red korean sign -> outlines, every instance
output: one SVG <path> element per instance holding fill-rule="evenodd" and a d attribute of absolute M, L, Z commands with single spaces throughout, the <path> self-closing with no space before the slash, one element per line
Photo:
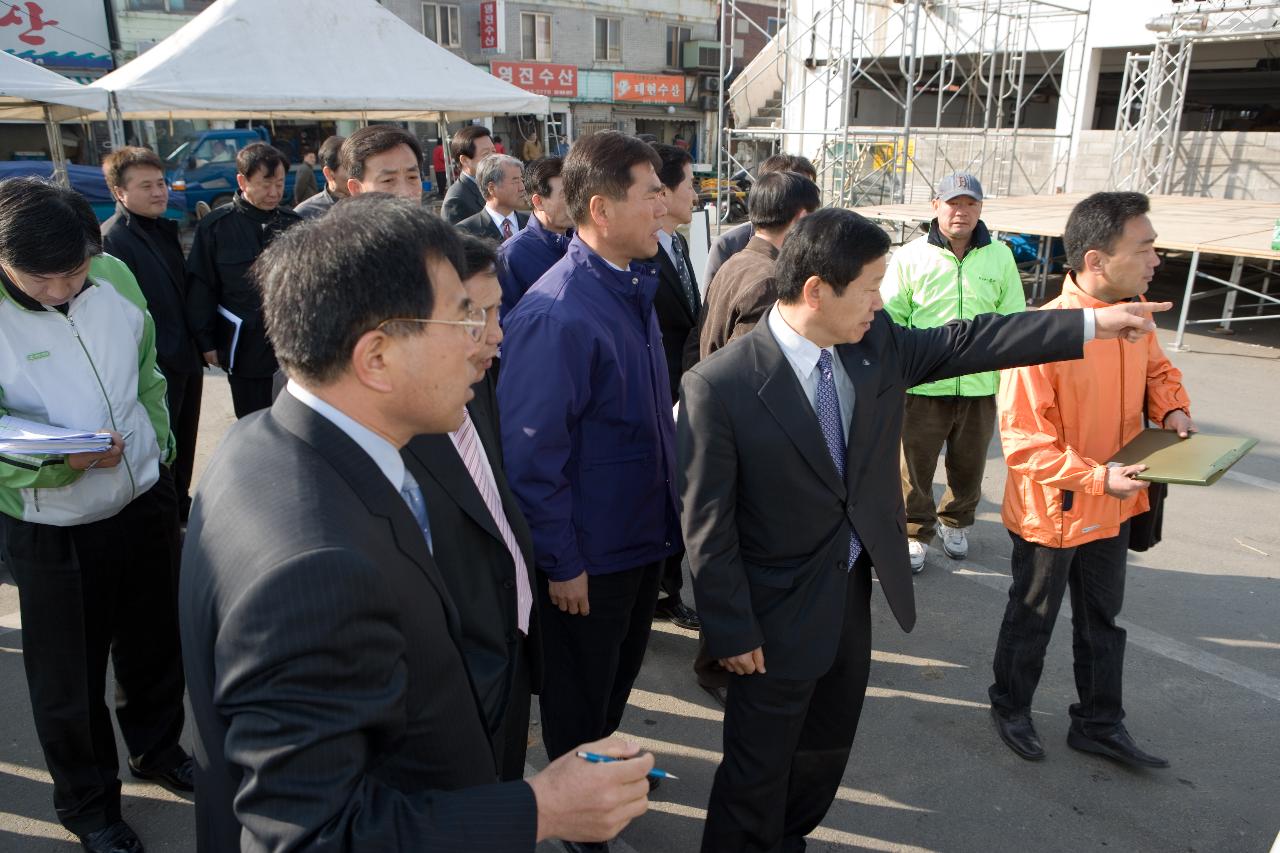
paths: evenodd
<path fill-rule="evenodd" d="M 503 0 L 483 0 L 480 4 L 480 45 L 482 51 L 495 52 L 505 52 L 504 22 L 505 12 Z"/>
<path fill-rule="evenodd" d="M 578 90 L 578 69 L 574 66 L 568 65 L 511 61 L 492 61 L 491 72 L 494 76 L 528 91 L 550 97 L 565 98 L 576 98 Z"/>
<path fill-rule="evenodd" d="M 613 100 L 627 102 L 670 104 L 685 104 L 685 84 L 684 77 L 679 75 L 660 75 L 625 72 L 613 72 Z"/>

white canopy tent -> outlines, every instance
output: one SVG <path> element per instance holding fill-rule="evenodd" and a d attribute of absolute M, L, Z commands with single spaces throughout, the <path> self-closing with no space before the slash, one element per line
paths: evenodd
<path fill-rule="evenodd" d="M 56 180 L 67 186 L 66 159 L 58 122 L 104 111 L 107 101 L 105 94 L 89 88 L 6 52 L 0 51 L 0 121 L 41 121 L 45 123 Z"/>
<path fill-rule="evenodd" d="M 547 114 L 548 99 L 506 83 L 438 46 L 373 0 L 219 0 L 167 39 L 86 88 L 111 93 L 112 111 L 125 118 L 152 119 L 187 118 L 318 118 L 369 121 L 433 121 L 508 113 Z"/>

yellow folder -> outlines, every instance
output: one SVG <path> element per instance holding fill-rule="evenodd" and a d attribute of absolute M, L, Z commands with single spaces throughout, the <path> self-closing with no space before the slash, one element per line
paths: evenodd
<path fill-rule="evenodd" d="M 1116 454 L 1110 462 L 1122 465 L 1145 464 L 1148 469 L 1137 475 L 1138 479 L 1152 482 L 1207 486 L 1213 484 L 1257 443 L 1256 439 L 1238 436 L 1195 433 L 1184 439 L 1179 438 L 1176 432 L 1157 428 L 1149 428 L 1140 433 Z"/>

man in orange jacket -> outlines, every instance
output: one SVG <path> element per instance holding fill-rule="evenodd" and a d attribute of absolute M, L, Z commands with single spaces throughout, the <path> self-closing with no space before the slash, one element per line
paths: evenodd
<path fill-rule="evenodd" d="M 1003 741 L 1023 759 L 1042 760 L 1045 753 L 1030 719 L 1030 706 L 1065 589 L 1071 589 L 1075 675 L 1079 701 L 1070 707 L 1069 746 L 1139 767 L 1168 767 L 1168 761 L 1141 751 L 1123 727 L 1122 672 L 1126 633 L 1115 621 L 1122 605 L 1130 518 L 1148 510 L 1147 483 L 1133 478 L 1145 466 L 1109 467 L 1106 461 L 1143 429 L 1144 399 L 1147 417 L 1184 437 L 1195 429 L 1180 375 L 1151 334 L 1137 341 L 1097 340 L 1085 343 L 1083 359 L 1005 370 L 999 395 L 1001 441 L 1009 469 L 1001 516 L 1013 539 L 1011 590 L 994 657 L 994 682 L 989 691 L 996 728 Z M 1075 206 L 1063 234 L 1070 272 L 1060 295 L 1045 308 L 1097 308 L 1142 297 L 1159 265 L 1146 195 L 1118 192 L 1093 194 Z"/>

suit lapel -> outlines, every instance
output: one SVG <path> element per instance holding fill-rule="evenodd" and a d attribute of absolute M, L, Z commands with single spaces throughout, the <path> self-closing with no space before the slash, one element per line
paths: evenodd
<path fill-rule="evenodd" d="M 671 292 L 691 322 L 695 321 L 696 317 L 692 314 L 690 305 L 679 277 L 677 268 L 665 249 L 660 244 L 657 256 L 657 264 L 659 268 L 661 284 Z"/>
<path fill-rule="evenodd" d="M 457 449 L 447 434 L 418 436 L 406 449 L 406 455 L 431 477 L 452 500 L 486 532 L 501 541 L 500 533 Z"/>
<path fill-rule="evenodd" d="M 407 505 L 364 450 L 333 423 L 298 400 L 286 391 L 278 396 L 269 414 L 286 429 L 311 447 L 342 476 L 370 514 L 387 520 L 391 529 L 396 548 L 422 571 L 441 599 L 451 635 L 459 642 L 461 634 L 460 621 L 456 608 L 427 546 L 422 532 Z"/>
<path fill-rule="evenodd" d="M 846 373 L 854 387 L 854 405 L 846 451 L 846 482 L 850 496 L 856 491 L 861 478 L 861 473 L 867 463 L 867 457 L 863 449 L 870 446 L 870 434 L 873 422 L 875 393 L 879 385 L 880 366 L 873 350 L 864 339 L 856 344 L 840 344 L 836 348 Z"/>
<path fill-rule="evenodd" d="M 760 399 L 786 433 L 799 452 L 822 481 L 838 496 L 844 497 L 847 491 L 839 476 L 824 439 L 813 408 L 808 401 L 791 365 L 781 351 L 768 328 L 767 315 L 749 335 L 756 349 L 757 367 L 765 379 L 758 392 Z"/>
<path fill-rule="evenodd" d="M 184 296 L 184 289 L 181 282 L 175 277 L 168 262 L 145 229 L 130 216 L 126 223 L 129 230 L 145 245 L 164 272 L 180 296 Z"/>

